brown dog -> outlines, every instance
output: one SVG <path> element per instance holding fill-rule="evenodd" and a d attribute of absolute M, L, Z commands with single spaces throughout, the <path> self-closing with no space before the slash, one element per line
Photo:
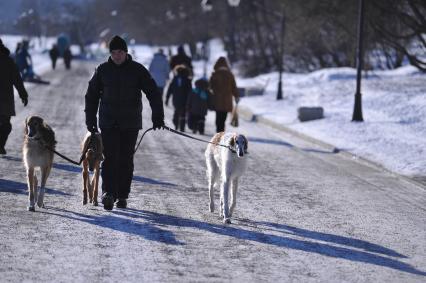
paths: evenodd
<path fill-rule="evenodd" d="M 50 150 L 54 150 L 56 144 L 54 131 L 45 123 L 41 117 L 35 116 L 28 116 L 25 122 L 25 134 L 23 148 L 23 160 L 26 168 L 27 176 L 27 181 L 29 193 L 29 202 L 28 211 L 35 211 L 35 202 L 37 202 L 38 207 L 44 207 L 44 201 L 43 203 L 46 182 L 51 170 L 53 162 L 53 152 Z M 39 191 L 37 195 L 37 178 L 35 174 L 35 168 L 40 168 L 41 172 L 41 183 Z"/>
<path fill-rule="evenodd" d="M 102 154 L 103 150 L 103 145 L 101 135 L 100 133 L 92 133 L 88 132 L 85 137 L 82 143 L 82 153 L 85 153 L 83 159 L 83 169 L 82 173 L 83 177 L 83 205 L 87 204 L 87 197 L 89 194 L 89 200 L 94 206 L 98 206 L 97 196 L 98 198 L 99 172 L 100 174 L 100 162 L 104 159 Z M 89 175 L 89 171 L 94 172 L 92 179 L 90 181 Z"/>

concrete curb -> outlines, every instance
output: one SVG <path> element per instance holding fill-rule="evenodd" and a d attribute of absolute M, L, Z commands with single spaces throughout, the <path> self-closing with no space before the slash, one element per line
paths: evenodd
<path fill-rule="evenodd" d="M 347 151 L 343 151 L 332 145 L 304 134 L 291 129 L 271 120 L 255 114 L 251 112 L 251 110 L 245 107 L 239 105 L 238 110 L 240 117 L 247 120 L 260 123 L 271 127 L 297 137 L 305 141 L 313 143 L 333 152 L 341 155 L 354 161 L 362 163 L 387 173 L 399 179 L 407 181 L 422 188 L 426 190 L 426 179 L 424 182 L 414 179 L 415 177 L 406 176 L 392 171 L 384 167 L 383 165 L 354 154 Z"/>

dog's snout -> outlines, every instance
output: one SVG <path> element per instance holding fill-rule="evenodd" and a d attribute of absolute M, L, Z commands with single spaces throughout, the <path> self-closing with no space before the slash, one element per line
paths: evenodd
<path fill-rule="evenodd" d="M 238 157 L 243 157 L 244 153 L 244 151 L 240 148 L 239 148 L 237 153 Z"/>
<path fill-rule="evenodd" d="M 28 133 L 28 137 L 33 137 L 35 135 L 35 131 L 33 130 L 32 129 L 32 128 L 28 126 L 27 129 Z"/>

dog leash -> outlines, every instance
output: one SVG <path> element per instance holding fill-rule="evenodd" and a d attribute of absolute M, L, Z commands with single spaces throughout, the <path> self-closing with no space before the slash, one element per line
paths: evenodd
<path fill-rule="evenodd" d="M 236 153 L 236 151 L 229 146 L 217 143 L 215 143 L 201 139 L 197 138 L 191 136 L 175 130 L 167 126 L 163 126 L 162 129 L 164 129 L 181 136 L 195 140 L 206 143 L 224 147 L 229 149 L 231 152 Z M 89 147 L 86 148 L 83 152 L 80 158 L 79 162 L 75 161 L 60 153 L 54 149 L 49 147 L 48 146 L 43 144 L 45 148 L 52 152 L 71 163 L 79 166 L 82 162 L 86 153 Z M 134 151 L 134 155 L 135 154 L 141 143 L 145 135 L 150 131 L 154 129 L 152 127 L 144 131 Z"/>
<path fill-rule="evenodd" d="M 135 149 L 133 154 L 135 154 L 142 141 L 142 140 L 147 132 L 148 132 L 154 129 L 152 126 L 151 128 L 150 128 L 145 131 L 144 132 L 141 137 Z"/>
<path fill-rule="evenodd" d="M 74 161 L 71 159 L 60 153 L 53 149 L 48 147 L 49 146 L 45 146 L 45 148 L 49 150 L 50 151 L 51 151 L 57 155 L 73 164 L 77 165 L 81 165 L 82 162 L 84 158 L 85 153 L 86 155 L 87 150 L 82 154 L 79 162 Z"/>
<path fill-rule="evenodd" d="M 81 157 L 80 158 L 79 162 L 73 160 L 58 152 L 54 149 L 49 147 L 48 146 L 43 144 L 44 147 L 48 150 L 54 153 L 64 159 L 71 163 L 80 166 L 83 161 L 86 154 L 89 148 L 89 146 L 86 147 L 82 153 Z M 94 133 L 92 131 L 90 139 L 92 139 Z"/>
<path fill-rule="evenodd" d="M 163 129 L 167 130 L 175 134 L 188 138 L 202 142 L 215 145 L 221 146 L 229 149 L 231 152 L 236 153 L 236 151 L 229 146 L 217 143 L 215 143 L 201 139 L 191 136 L 175 130 L 167 126 L 162 126 L 162 130 Z M 146 133 L 152 130 L 153 130 L 153 128 L 149 128 L 143 133 L 140 139 L 136 148 L 135 149 L 134 153 L 136 152 L 142 140 Z"/>

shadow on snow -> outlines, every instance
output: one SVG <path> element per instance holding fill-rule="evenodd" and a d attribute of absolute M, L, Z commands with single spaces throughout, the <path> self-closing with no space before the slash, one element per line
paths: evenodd
<path fill-rule="evenodd" d="M 284 141 L 268 139 L 253 137 L 249 137 L 249 142 L 267 144 L 273 145 L 284 146 L 290 148 L 298 149 L 302 151 L 326 154 L 335 154 L 339 152 L 339 149 L 335 148 L 333 150 L 329 151 L 316 149 L 306 148 L 299 148 L 290 143 Z"/>
<path fill-rule="evenodd" d="M 120 217 L 111 213 L 106 215 L 96 216 L 80 213 L 48 206 L 46 210 L 38 210 L 38 212 L 62 217 L 73 220 L 80 221 L 102 227 L 143 237 L 148 240 L 155 241 L 171 245 L 181 245 L 185 244 L 176 239 L 173 232 L 157 227 L 159 226 L 151 223 L 146 223 L 135 221 L 131 219 Z M 51 212 L 52 210 L 58 212 Z"/>
<path fill-rule="evenodd" d="M 27 185 L 26 183 L 18 182 L 9 180 L 1 179 L 0 180 L 0 192 L 14 193 L 19 194 L 28 194 Z M 49 194 L 70 196 L 73 194 L 70 194 L 60 191 L 46 187 L 46 188 L 45 192 Z"/>
<path fill-rule="evenodd" d="M 150 184 L 152 185 L 169 186 L 174 187 L 178 185 L 172 183 L 141 176 L 133 176 L 133 181 Z M 82 167 L 73 165 L 58 163 L 53 163 L 53 168 L 59 170 L 65 171 L 73 173 L 81 173 L 82 171 Z M 23 159 L 10 156 L 4 156 L 3 159 L 9 160 L 11 161 L 22 162 L 22 160 Z M 0 191 L 2 191 L 2 189 L 0 186 Z M 25 190 L 26 188 L 26 183 L 25 185 Z M 14 192 L 12 191 L 7 191 L 10 192 Z M 51 175 L 52 177 L 52 172 Z M 12 182 L 14 181 L 9 181 Z M 1 182 L 0 185 L 1 187 Z"/>
<path fill-rule="evenodd" d="M 387 248 L 366 241 L 330 234 L 317 232 L 281 224 L 265 222 L 249 222 L 245 220 L 237 220 L 243 226 L 249 223 L 255 223 L 257 227 L 267 231 L 277 232 L 300 237 L 304 239 L 296 239 L 284 236 L 243 229 L 234 225 L 230 226 L 210 223 L 147 211 L 128 208 L 121 210 L 113 210 L 110 215 L 92 216 L 60 209 L 48 208 L 66 213 L 66 215 L 44 211 L 47 213 L 104 227 L 123 232 L 139 235 L 148 240 L 174 245 L 183 245 L 184 243 L 176 239 L 174 233 L 163 228 L 168 226 L 198 229 L 216 234 L 278 247 L 297 250 L 316 254 L 386 267 L 404 272 L 426 276 L 426 272 L 417 269 L 408 264 L 382 255 L 403 258 L 407 257 Z M 143 224 L 136 220 L 144 220 Z M 330 244 L 338 244 L 343 246 L 335 246 Z"/>

